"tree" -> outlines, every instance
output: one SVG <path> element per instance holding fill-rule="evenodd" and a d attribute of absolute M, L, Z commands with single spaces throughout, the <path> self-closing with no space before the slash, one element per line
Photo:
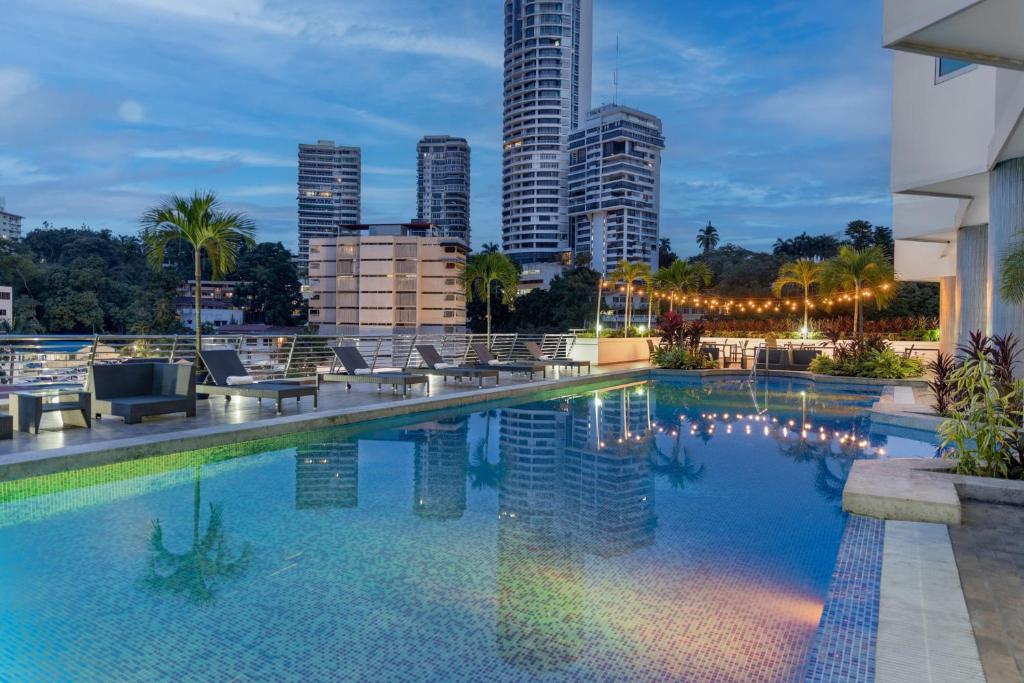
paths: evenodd
<path fill-rule="evenodd" d="M 853 313 L 853 330 L 858 337 L 863 333 L 863 317 L 860 313 L 861 309 L 861 299 L 865 291 L 871 288 L 873 297 L 878 308 L 884 308 L 892 293 L 891 284 L 894 278 L 893 266 L 881 247 L 873 246 L 862 251 L 844 244 L 835 258 L 825 263 L 821 278 L 824 291 L 828 294 L 852 290 L 854 308 Z"/>
<path fill-rule="evenodd" d="M 204 251 L 210 263 L 212 278 L 218 278 L 234 270 L 239 251 L 245 246 L 253 245 L 254 223 L 242 213 L 224 211 L 214 193 L 195 191 L 191 197 L 174 195 L 159 205 L 146 211 L 142 217 L 143 237 L 150 266 L 155 270 L 163 269 L 167 247 L 183 241 L 193 248 L 195 288 L 194 317 L 196 358 L 201 350 L 202 333 L 201 310 L 202 255 Z"/>
<path fill-rule="evenodd" d="M 500 251 L 500 247 L 496 243 L 491 242 L 482 244 L 481 253 L 497 253 Z"/>
<path fill-rule="evenodd" d="M 697 235 L 696 241 L 698 245 L 702 250 L 705 256 L 711 253 L 717 246 L 719 242 L 719 235 L 717 230 L 709 221 L 706 227 L 700 230 Z"/>
<path fill-rule="evenodd" d="M 588 267 L 578 266 L 564 271 L 553 279 L 547 289 L 537 288 L 517 298 L 514 311 L 508 317 L 508 329 L 519 332 L 530 333 L 564 332 L 570 329 L 587 327 L 593 320 L 600 274 Z"/>
<path fill-rule="evenodd" d="M 497 287 L 501 302 L 511 306 L 515 299 L 519 283 L 519 273 L 513 262 L 506 255 L 496 252 L 485 252 L 470 256 L 462 278 L 468 304 L 478 298 L 484 300 L 486 307 L 486 324 L 487 343 L 490 343 L 492 331 L 492 298 Z"/>
<path fill-rule="evenodd" d="M 280 243 L 265 242 L 245 250 L 240 254 L 233 279 L 238 280 L 237 296 L 249 322 L 260 322 L 273 326 L 291 326 L 296 324 L 296 312 L 301 311 L 304 305 L 298 273 L 291 253 Z"/>
<path fill-rule="evenodd" d="M 1018 304 L 1024 303 L 1024 242 L 1019 242 L 1012 246 L 1003 259 L 1001 266 L 1001 278 L 1000 293 L 1005 301 Z"/>
<path fill-rule="evenodd" d="M 658 265 L 659 269 L 668 267 L 678 260 L 678 257 L 672 249 L 670 238 L 659 238 L 658 255 Z"/>
<path fill-rule="evenodd" d="M 874 232 L 874 227 L 870 222 L 863 220 L 855 220 L 848 223 L 845 233 L 850 245 L 855 249 L 860 250 L 865 250 L 875 245 Z"/>
<path fill-rule="evenodd" d="M 709 286 L 712 281 L 712 271 L 706 263 L 700 262 L 676 261 L 669 266 L 658 270 L 653 277 L 653 286 L 658 289 L 673 294 L 686 294 L 699 292 L 701 288 Z M 670 300 L 670 310 L 674 310 L 674 301 Z"/>
<path fill-rule="evenodd" d="M 802 333 L 806 336 L 809 330 L 808 323 L 809 294 L 812 286 L 821 282 L 823 267 L 821 263 L 807 259 L 801 259 L 796 261 L 786 263 L 780 268 L 778 277 L 773 284 L 773 290 L 776 296 L 781 296 L 785 287 L 795 285 L 800 287 L 803 295 L 803 322 Z"/>
<path fill-rule="evenodd" d="M 835 235 L 810 235 L 805 232 L 792 238 L 784 239 L 778 238 L 773 246 L 773 254 L 793 259 L 809 259 L 824 260 L 834 257 L 838 252 L 840 241 Z"/>
<path fill-rule="evenodd" d="M 894 240 L 891 228 L 884 226 L 873 226 L 872 235 L 873 244 L 881 247 L 886 254 L 891 260 L 894 256 Z"/>
<path fill-rule="evenodd" d="M 630 262 L 623 259 L 609 276 L 611 281 L 624 283 L 626 297 L 624 317 L 625 331 L 626 336 L 630 335 L 632 302 L 634 286 L 637 282 L 646 283 L 650 282 L 651 278 L 650 265 L 646 262 Z"/>

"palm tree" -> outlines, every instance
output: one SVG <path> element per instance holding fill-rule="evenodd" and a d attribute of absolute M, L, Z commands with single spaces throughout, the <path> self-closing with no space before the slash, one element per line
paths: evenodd
<path fill-rule="evenodd" d="M 786 263 L 781 266 L 778 276 L 773 285 L 773 290 L 776 296 L 781 296 L 783 289 L 787 286 L 795 285 L 801 287 L 804 301 L 803 308 L 803 321 L 802 334 L 806 335 L 808 331 L 808 299 L 811 287 L 821 282 L 823 270 L 823 265 L 816 261 L 808 259 L 798 259 L 798 260 Z"/>
<path fill-rule="evenodd" d="M 483 244 L 481 249 L 482 253 L 497 253 L 500 249 L 496 243 L 490 242 Z"/>
<path fill-rule="evenodd" d="M 625 283 L 625 289 L 626 299 L 624 317 L 626 337 L 630 334 L 632 299 L 634 286 L 637 282 L 648 283 L 651 278 L 650 264 L 643 262 L 630 262 L 623 259 L 609 277 L 613 281 Z"/>
<path fill-rule="evenodd" d="M 150 541 L 151 556 L 145 582 L 151 588 L 186 594 L 195 602 L 205 602 L 213 599 L 218 579 L 238 576 L 248 567 L 252 546 L 247 542 L 237 557 L 228 559 L 228 544 L 223 528 L 223 506 L 211 504 L 206 532 L 200 537 L 200 465 L 196 464 L 193 490 L 193 523 L 191 548 L 182 553 L 174 553 L 167 549 L 164 542 L 162 526 L 159 520 L 154 520 Z"/>
<path fill-rule="evenodd" d="M 893 266 L 881 246 L 874 246 L 861 251 L 845 244 L 836 256 L 824 264 L 821 280 L 825 292 L 830 294 L 844 290 L 853 290 L 854 309 L 853 314 L 853 331 L 859 337 L 863 332 L 863 316 L 861 310 L 861 293 L 868 289 L 873 289 L 874 300 L 879 308 L 883 308 L 887 303 L 891 294 L 890 284 L 894 277 Z"/>
<path fill-rule="evenodd" d="M 717 247 L 719 240 L 718 230 L 709 221 L 706 227 L 700 230 L 697 235 L 696 242 L 706 256 Z"/>
<path fill-rule="evenodd" d="M 254 244 L 255 227 L 253 222 L 242 213 L 224 211 L 214 193 L 195 191 L 191 197 L 175 195 L 145 212 L 142 217 L 143 239 L 151 268 L 158 271 L 163 268 L 166 249 L 172 243 L 185 242 L 191 245 L 194 253 L 195 305 L 194 324 L 197 362 L 201 349 L 202 328 L 201 313 L 202 252 L 205 251 L 212 268 L 212 278 L 217 279 L 234 270 L 240 249 Z"/>
<path fill-rule="evenodd" d="M 1013 245 L 1004 258 L 1001 265 L 1001 276 L 1002 280 L 1000 289 L 1003 299 L 1011 303 L 1024 303 L 1024 242 Z"/>
<path fill-rule="evenodd" d="M 462 275 L 462 279 L 468 303 L 480 298 L 486 302 L 486 323 L 487 343 L 490 343 L 492 327 L 492 311 L 491 304 L 494 285 L 500 285 L 503 304 L 510 305 L 514 302 L 519 284 L 519 273 L 512 261 L 506 255 L 496 252 L 484 252 L 470 257 Z"/>
<path fill-rule="evenodd" d="M 702 287 L 709 286 L 712 280 L 712 272 L 705 262 L 692 263 L 682 260 L 674 261 L 669 267 L 658 269 L 653 278 L 654 286 L 666 292 L 687 294 L 699 292 Z M 670 298 L 670 310 L 674 310 L 674 301 Z"/>

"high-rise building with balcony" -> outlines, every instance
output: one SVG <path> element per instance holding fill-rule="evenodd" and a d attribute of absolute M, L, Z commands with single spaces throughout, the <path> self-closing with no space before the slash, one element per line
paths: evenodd
<path fill-rule="evenodd" d="M 297 259 L 300 269 L 306 269 L 309 258 L 309 243 L 312 238 L 336 236 L 339 225 L 359 224 L 361 220 L 361 148 L 340 146 L 329 140 L 320 140 L 315 144 L 299 144 L 298 156 L 298 252 Z"/>
<path fill-rule="evenodd" d="M 12 213 L 6 212 L 5 207 L 4 199 L 0 196 L 0 239 L 20 239 L 21 235 L 22 221 L 23 217 Z"/>
<path fill-rule="evenodd" d="M 557 262 L 565 260 L 570 248 L 567 185 L 568 169 L 567 136 L 590 108 L 591 87 L 593 11 L 592 0 L 563 0 L 559 2 L 543 2 L 531 0 L 505 0 L 505 36 L 502 213 L 502 238 L 504 251 L 520 264 Z"/>
<path fill-rule="evenodd" d="M 470 179 L 471 161 L 470 147 L 466 139 L 447 136 L 424 136 L 417 145 L 417 220 L 430 222 L 439 227 L 446 236 L 461 238 L 468 246 L 470 242 Z"/>
<path fill-rule="evenodd" d="M 568 186 L 571 246 L 575 255 L 590 254 L 593 269 L 606 274 L 612 271 L 620 261 L 647 262 L 656 270 L 660 224 L 660 194 L 661 154 L 665 146 L 661 120 L 654 116 L 629 107 L 613 104 L 593 110 L 582 125 L 570 134 L 568 143 L 569 157 Z"/>
<path fill-rule="evenodd" d="M 894 202 L 895 269 L 900 280 L 938 282 L 940 286 L 940 347 L 948 353 L 967 342 L 970 333 L 1024 336 L 1024 308 L 1001 297 L 1002 263 L 1008 251 L 1024 237 L 1024 43 L 1021 39 L 1021 5 L 1003 0 L 885 0 L 884 45 L 894 50 L 891 180 Z"/>

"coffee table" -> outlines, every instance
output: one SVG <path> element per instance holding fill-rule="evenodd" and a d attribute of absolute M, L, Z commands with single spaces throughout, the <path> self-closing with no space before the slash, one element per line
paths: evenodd
<path fill-rule="evenodd" d="M 62 389 L 48 389 L 35 391 L 15 393 L 9 396 L 9 408 L 15 427 L 18 431 L 38 434 L 43 414 L 54 412 L 59 414 L 62 429 L 70 426 L 91 428 L 91 394 L 85 391 Z"/>

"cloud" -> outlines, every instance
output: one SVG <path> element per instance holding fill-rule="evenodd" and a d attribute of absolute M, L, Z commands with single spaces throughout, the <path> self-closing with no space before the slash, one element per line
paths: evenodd
<path fill-rule="evenodd" d="M 36 79 L 28 70 L 12 67 L 0 67 L 0 110 L 10 105 L 37 87 Z"/>
<path fill-rule="evenodd" d="M 414 175 L 414 168 L 391 167 L 368 165 L 362 165 L 362 171 L 364 175 L 404 176 L 410 175 Z"/>
<path fill-rule="evenodd" d="M 145 117 L 145 110 L 143 105 L 137 101 L 128 99 L 122 102 L 118 108 L 118 115 L 121 120 L 130 123 L 139 123 L 143 121 Z"/>
<path fill-rule="evenodd" d="M 58 179 L 58 176 L 43 172 L 39 167 L 15 157 L 7 156 L 0 156 L 0 185 L 23 185 L 50 181 Z"/>
<path fill-rule="evenodd" d="M 306 23 L 293 17 L 272 13 L 266 8 L 265 3 L 259 0 L 117 0 L 117 4 L 137 9 L 154 11 L 196 21 L 215 22 L 284 35 L 297 35 L 306 28 Z"/>
<path fill-rule="evenodd" d="M 503 69 L 503 56 L 502 45 L 497 41 L 490 43 L 453 35 L 426 34 L 416 27 L 403 28 L 385 25 L 372 26 L 357 25 L 353 26 L 339 26 L 338 35 L 342 43 L 349 46 L 364 49 L 396 53 L 431 56 L 463 61 L 470 61 L 494 69 Z"/>
<path fill-rule="evenodd" d="M 763 121 L 777 124 L 800 131 L 804 135 L 871 138 L 886 136 L 889 131 L 889 90 L 886 83 L 844 77 L 800 84 L 775 93 L 761 100 L 754 108 L 755 115 Z"/>
<path fill-rule="evenodd" d="M 157 149 L 149 148 L 140 150 L 135 154 L 136 158 L 202 163 L 235 163 L 248 166 L 269 167 L 294 167 L 298 164 L 295 158 L 277 157 L 242 149 L 211 148 L 195 147 L 177 148 Z"/>
<path fill-rule="evenodd" d="M 261 198 L 259 197 L 274 197 L 287 196 L 294 199 L 297 194 L 297 183 L 289 184 L 275 184 L 244 186 L 236 188 L 229 188 L 224 190 L 223 194 L 227 196 Z"/>

